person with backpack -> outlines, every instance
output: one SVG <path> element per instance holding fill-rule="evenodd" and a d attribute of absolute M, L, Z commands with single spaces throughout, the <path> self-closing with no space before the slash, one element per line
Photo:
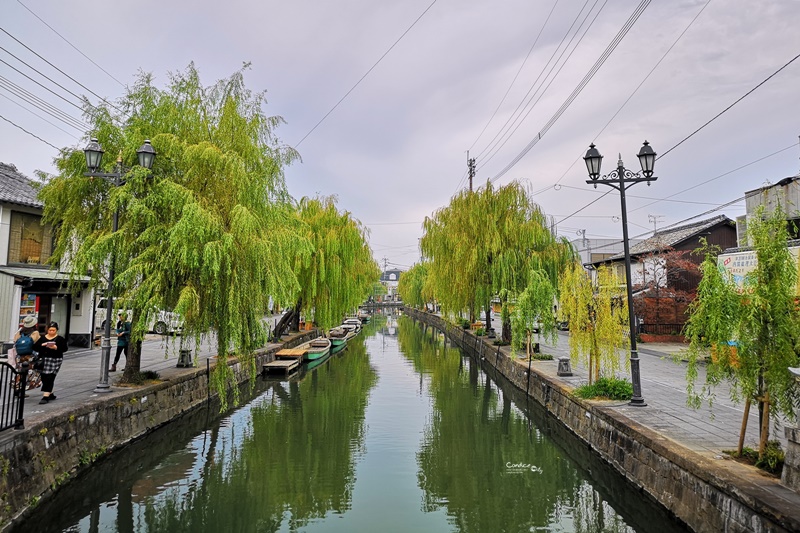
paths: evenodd
<path fill-rule="evenodd" d="M 22 321 L 21 327 L 14 336 L 14 349 L 16 353 L 16 366 L 18 370 L 22 367 L 22 363 L 26 362 L 30 363 L 34 354 L 33 346 L 40 336 L 37 326 L 38 322 L 37 316 L 33 315 L 26 315 Z M 38 378 L 28 379 L 27 388 L 34 388 L 38 386 L 39 382 Z M 20 387 L 16 394 L 20 396 L 24 394 L 25 387 Z M 33 378 L 33 373 L 29 373 L 29 378 Z"/>
<path fill-rule="evenodd" d="M 39 337 L 34 345 L 34 349 L 43 360 L 43 368 L 41 371 L 43 396 L 39 403 L 46 404 L 56 399 L 56 395 L 52 393 L 56 376 L 63 362 L 63 355 L 68 349 L 67 340 L 58 334 L 58 324 L 55 322 L 50 322 L 45 335 Z"/>
<path fill-rule="evenodd" d="M 120 355 L 124 353 L 127 363 L 128 347 L 131 330 L 131 323 L 127 321 L 127 313 L 120 313 L 118 317 L 119 319 L 116 325 L 117 343 L 115 358 L 109 370 L 110 372 L 114 372 L 117 370 L 116 366 L 120 359 Z"/>

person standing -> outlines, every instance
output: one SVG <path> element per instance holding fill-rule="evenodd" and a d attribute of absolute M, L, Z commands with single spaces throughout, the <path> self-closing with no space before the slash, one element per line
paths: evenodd
<path fill-rule="evenodd" d="M 56 376 L 60 369 L 63 361 L 63 355 L 68 349 L 67 343 L 66 339 L 58 334 L 58 324 L 55 322 L 50 322 L 45 335 L 40 337 L 34 345 L 34 351 L 38 352 L 38 356 L 43 359 L 43 367 L 41 371 L 42 385 L 43 396 L 39 403 L 46 404 L 56 399 L 56 395 L 52 393 Z"/>
<path fill-rule="evenodd" d="M 20 328 L 13 337 L 16 358 L 14 366 L 20 371 L 23 362 L 30 362 L 33 356 L 33 349 L 35 342 L 39 339 L 40 335 L 37 328 L 38 322 L 36 315 L 26 315 L 23 319 Z M 29 368 L 29 373 L 28 382 L 25 387 L 20 386 L 16 393 L 19 396 L 25 395 L 24 390 L 38 387 L 41 383 L 39 376 L 32 368 Z"/>
<path fill-rule="evenodd" d="M 118 321 L 116 326 L 117 338 L 117 345 L 115 357 L 112 365 L 108 371 L 113 372 L 117 370 L 116 366 L 120 359 L 120 355 L 124 353 L 127 364 L 128 347 L 130 339 L 131 325 L 127 320 L 127 315 L 121 312 L 118 316 Z"/>

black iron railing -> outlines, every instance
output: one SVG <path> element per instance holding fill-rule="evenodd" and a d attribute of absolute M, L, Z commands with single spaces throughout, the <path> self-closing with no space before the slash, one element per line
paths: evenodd
<path fill-rule="evenodd" d="M 18 429 L 24 429 L 24 405 L 28 374 L 28 362 L 23 362 L 19 371 L 4 361 L 0 365 L 0 431 L 11 428 Z"/>
<path fill-rule="evenodd" d="M 684 324 L 640 324 L 640 328 L 639 333 L 653 334 L 658 335 L 681 335 L 683 330 Z"/>

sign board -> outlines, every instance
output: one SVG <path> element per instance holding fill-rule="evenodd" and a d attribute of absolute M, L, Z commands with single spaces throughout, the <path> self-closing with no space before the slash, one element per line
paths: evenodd
<path fill-rule="evenodd" d="M 745 276 L 755 270 L 757 265 L 756 251 L 750 251 L 744 251 L 720 254 L 717 259 L 720 268 L 730 273 L 737 287 L 743 288 Z M 800 284 L 800 247 L 789 247 L 789 251 L 798 266 L 798 283 Z M 800 286 L 797 292 L 800 295 Z"/>

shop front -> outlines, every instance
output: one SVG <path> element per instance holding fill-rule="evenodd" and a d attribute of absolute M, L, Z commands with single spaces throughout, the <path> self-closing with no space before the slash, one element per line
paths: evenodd
<path fill-rule="evenodd" d="M 19 328 L 24 317 L 28 315 L 36 315 L 38 331 L 43 334 L 50 322 L 58 322 L 59 332 L 71 346 L 82 347 L 89 347 L 91 339 L 90 333 L 92 314 L 92 291 L 87 288 L 88 278 L 79 278 L 80 289 L 75 292 L 68 290 L 69 274 L 48 269 L 16 267 L 0 267 L 0 327 L 6 330 L 8 340 L 12 339 Z"/>

